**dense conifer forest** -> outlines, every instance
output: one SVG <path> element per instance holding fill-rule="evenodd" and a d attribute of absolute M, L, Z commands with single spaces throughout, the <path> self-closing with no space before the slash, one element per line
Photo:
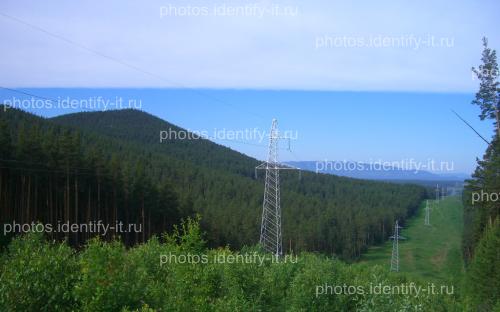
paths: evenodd
<path fill-rule="evenodd" d="M 3 222 L 55 224 L 59 222 L 80 223 L 101 220 L 112 225 L 122 221 L 126 228 L 130 224 L 135 224 L 139 232 L 117 233 L 116 229 L 107 233 L 107 237 L 120 236 L 127 245 L 145 241 L 152 235 L 167 231 L 182 218 L 199 214 L 210 246 L 228 246 L 235 249 L 256 243 L 259 229 L 263 187 L 262 176 L 255 179 L 254 168 L 259 161 L 207 140 L 171 140 L 160 144 L 159 131 L 179 128 L 142 111 L 128 110 L 71 114 L 51 119 L 44 119 L 12 108 L 0 114 L 1 166 L 0 199 Z M 287 251 L 318 251 L 339 256 L 345 259 L 356 259 L 369 245 L 384 241 L 391 233 L 394 219 L 404 220 L 414 214 L 419 204 L 427 195 L 426 189 L 419 186 L 367 181 L 304 172 L 299 179 L 296 174 L 283 174 L 282 188 L 284 245 Z M 81 246 L 92 234 L 52 234 L 58 238 L 67 238 L 73 244 Z"/>
<path fill-rule="evenodd" d="M 480 66 L 471 69 L 480 82 L 478 91 L 472 103 L 479 106 L 481 112 L 479 116 L 481 120 L 494 120 L 495 130 L 490 142 L 483 138 L 488 144 L 486 151 L 482 159 L 477 160 L 478 164 L 472 178 L 466 182 L 466 186 L 463 195 L 464 207 L 464 228 L 462 244 L 464 260 L 467 266 L 466 286 L 467 284 L 466 298 L 469 307 L 478 311 L 500 311 L 500 206 L 499 202 L 500 190 L 500 83 L 498 79 L 500 74 L 497 59 L 496 50 L 489 48 L 487 38 L 483 38 L 483 50 Z"/>

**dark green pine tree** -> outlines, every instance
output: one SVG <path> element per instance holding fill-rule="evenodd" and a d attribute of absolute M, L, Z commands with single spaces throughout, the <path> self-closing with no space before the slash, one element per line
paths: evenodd
<path fill-rule="evenodd" d="M 178 198 L 171 185 L 171 184 L 166 181 L 163 181 L 158 188 L 159 210 L 157 213 L 161 216 L 162 222 L 161 227 L 161 231 L 164 232 L 169 229 L 181 218 L 179 210 L 179 205 Z"/>
<path fill-rule="evenodd" d="M 495 220 L 499 214 L 500 206 L 497 202 L 493 202 L 489 201 L 472 204 L 471 199 L 472 193 L 483 192 L 490 193 L 496 193 L 500 192 L 500 181 L 498 177 L 500 170 L 500 110 L 500 93 L 499 84 L 497 80 L 499 75 L 495 50 L 488 49 L 488 43 L 485 37 L 483 40 L 484 49 L 482 55 L 482 65 L 477 69 L 473 68 L 480 81 L 480 88 L 473 103 L 479 105 L 481 109 L 480 119 L 496 119 L 497 135 L 488 148 L 482 160 L 478 160 L 478 165 L 472 179 L 467 181 L 467 185 L 465 189 L 463 248 L 464 257 L 466 262 L 471 261 L 474 256 L 476 246 L 481 238 L 487 225 Z"/>
<path fill-rule="evenodd" d="M 11 157 L 12 144 L 11 139 L 10 132 L 6 123 L 6 122 L 0 119 L 0 222 L 5 222 L 8 215 L 7 204 L 8 191 L 7 193 L 8 176 L 7 172 L 8 172 L 9 163 L 8 161 Z M 4 245 L 3 232 L 0 235 L 0 247 Z"/>
<path fill-rule="evenodd" d="M 500 137 L 500 91 L 498 79 L 499 75 L 499 70 L 496 57 L 496 51 L 488 48 L 488 42 L 487 38 L 483 38 L 483 44 L 482 63 L 477 70 L 474 66 L 472 70 L 476 75 L 480 82 L 480 88 L 475 97 L 472 103 L 480 106 L 481 110 L 480 116 L 481 120 L 488 119 L 492 119 L 496 120 L 497 133 Z"/>
<path fill-rule="evenodd" d="M 64 130 L 60 137 L 60 148 L 61 162 L 64 169 L 65 176 L 64 199 L 63 220 L 66 222 L 77 223 L 78 208 L 76 203 L 78 199 L 76 189 L 78 188 L 76 167 L 78 167 L 78 156 L 79 158 L 78 149 L 80 148 L 75 145 L 78 141 L 75 134 L 68 130 Z"/>
<path fill-rule="evenodd" d="M 7 159 L 12 156 L 11 155 L 12 145 L 10 133 L 7 123 L 3 120 L 0 119 L 0 158 L 3 159 Z"/>
<path fill-rule="evenodd" d="M 113 154 L 110 161 L 109 165 L 111 176 L 112 174 L 111 180 L 112 179 L 111 183 L 112 195 L 112 209 L 110 218 L 112 223 L 117 222 L 119 218 L 118 215 L 118 206 L 121 204 L 119 192 L 121 188 L 122 182 L 122 175 L 121 164 L 119 158 L 117 154 Z M 117 233 L 115 227 L 115 236 Z"/>
<path fill-rule="evenodd" d="M 479 161 L 472 180 L 468 181 L 465 191 L 466 197 L 464 215 L 464 230 L 463 241 L 464 255 L 466 262 L 472 259 L 467 271 L 467 295 L 471 310 L 480 311 L 500 311 L 500 305 L 500 254 L 500 231 L 499 212 L 500 208 L 497 202 L 481 202 L 473 206 L 469 198 L 473 192 L 500 193 L 500 182 L 498 178 L 500 170 L 500 91 L 498 79 L 499 71 L 496 56 L 496 51 L 489 48 L 487 39 L 483 37 L 483 44 L 482 63 L 478 69 L 472 69 L 480 81 L 480 87 L 473 102 L 481 108 L 480 120 L 491 119 L 496 120 L 496 136 L 486 152 L 483 160 Z"/>
<path fill-rule="evenodd" d="M 18 129 L 18 132 L 16 145 L 15 156 L 17 160 L 24 160 L 31 155 L 28 137 L 29 137 L 26 127 L 24 123 L 21 123 Z"/>
<path fill-rule="evenodd" d="M 147 187 L 148 187 L 147 182 L 145 170 L 145 165 L 142 159 L 139 159 L 136 163 L 135 169 L 135 173 L 133 185 L 133 189 L 137 200 L 136 202 L 135 211 L 139 213 L 136 218 L 136 223 L 140 224 L 141 233 L 137 233 L 136 238 L 136 242 L 144 242 L 146 238 L 146 207 L 145 207 Z"/>
<path fill-rule="evenodd" d="M 489 224 L 484 234 L 477 247 L 475 256 L 469 268 L 468 275 L 468 294 L 473 310 L 478 311 L 500 311 L 500 222 L 498 217 L 494 222 Z"/>

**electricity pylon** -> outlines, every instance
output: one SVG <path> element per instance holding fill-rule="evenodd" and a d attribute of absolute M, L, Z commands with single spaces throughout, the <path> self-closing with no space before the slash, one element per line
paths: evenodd
<path fill-rule="evenodd" d="M 273 118 L 269 138 L 269 145 L 268 160 L 255 168 L 257 176 L 257 170 L 262 169 L 266 171 L 264 195 L 260 237 L 260 243 L 265 251 L 272 253 L 277 257 L 283 255 L 282 242 L 281 219 L 280 192 L 280 183 L 279 170 L 299 170 L 297 168 L 279 163 L 278 158 L 278 141 L 281 139 L 288 139 L 290 138 L 280 136 L 277 127 L 277 120 Z"/>
<path fill-rule="evenodd" d="M 436 201 L 439 202 L 440 198 L 440 189 L 438 183 L 436 186 Z"/>
<path fill-rule="evenodd" d="M 399 226 L 398 221 L 399 220 L 396 220 L 394 228 L 394 235 L 390 237 L 393 241 L 392 255 L 391 260 L 391 266 L 390 271 L 400 272 L 399 271 L 399 240 L 405 239 L 405 238 L 399 235 L 399 230 L 403 228 Z"/>
<path fill-rule="evenodd" d="M 429 202 L 427 199 L 426 204 L 425 213 L 426 211 L 425 218 L 425 224 L 426 226 L 430 226 L 430 211 Z"/>
<path fill-rule="evenodd" d="M 441 198 L 442 199 L 444 199 L 446 194 L 445 189 L 445 187 L 442 187 Z"/>

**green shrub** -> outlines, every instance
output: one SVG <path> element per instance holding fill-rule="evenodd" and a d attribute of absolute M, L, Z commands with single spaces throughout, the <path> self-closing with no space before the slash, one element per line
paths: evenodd
<path fill-rule="evenodd" d="M 171 234 L 163 237 L 163 242 L 154 237 L 146 243 L 127 249 L 118 241 L 104 242 L 96 238 L 90 241 L 77 256 L 66 244 L 47 243 L 40 234 L 28 234 L 15 239 L 0 260 L 0 311 L 135 311 L 140 312 L 163 311 L 394 311 L 462 311 L 454 296 L 421 294 L 417 297 L 413 295 L 341 294 L 329 293 L 317 295 L 318 287 L 329 285 L 345 285 L 362 286 L 366 291 L 370 284 L 398 285 L 412 281 L 426 288 L 427 281 L 410 280 L 405 274 L 390 273 L 383 267 L 344 263 L 324 256 L 310 253 L 301 254 L 293 261 L 271 262 L 269 257 L 264 263 L 214 263 L 214 256 L 235 256 L 239 254 L 249 254 L 266 255 L 257 247 L 243 248 L 239 253 L 226 248 L 207 250 L 197 220 L 189 219 Z M 207 256 L 208 262 L 196 263 L 177 263 L 174 261 L 160 266 L 160 255 L 182 255 L 187 253 Z"/>
<path fill-rule="evenodd" d="M 129 261 L 127 257 L 127 252 L 124 246 L 120 242 L 116 241 L 109 243 L 100 241 L 97 237 L 88 243 L 85 249 L 80 255 L 79 259 L 80 269 L 79 279 L 75 286 L 74 295 L 80 305 L 82 311 L 120 311 L 124 306 L 134 309 L 142 307 L 141 297 L 142 291 L 137 283 L 137 272 L 135 263 Z"/>
<path fill-rule="evenodd" d="M 70 311 L 75 309 L 75 302 L 71 292 L 78 276 L 78 265 L 73 250 L 64 244 L 49 243 L 45 241 L 41 233 L 31 233 L 17 238 L 12 241 L 3 257 L 0 279 L 0 307 L 2 311 Z"/>

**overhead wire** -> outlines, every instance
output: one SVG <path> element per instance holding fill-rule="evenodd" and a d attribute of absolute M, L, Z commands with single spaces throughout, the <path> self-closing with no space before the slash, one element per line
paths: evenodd
<path fill-rule="evenodd" d="M 28 22 L 16 17 L 0 12 L 0 16 L 11 20 L 42 33 L 71 45 L 72 45 L 104 58 L 128 68 L 165 82 L 169 85 L 188 90 L 193 93 L 219 103 L 235 109 L 240 112 L 245 110 L 240 106 L 236 107 L 236 106 L 211 95 L 194 88 L 181 84 L 145 69 L 96 50 L 73 40 L 67 38 L 58 34 L 56 34 L 41 27 Z M 246 113 L 260 118 L 264 120 L 268 118 L 253 111 L 246 111 Z"/>

